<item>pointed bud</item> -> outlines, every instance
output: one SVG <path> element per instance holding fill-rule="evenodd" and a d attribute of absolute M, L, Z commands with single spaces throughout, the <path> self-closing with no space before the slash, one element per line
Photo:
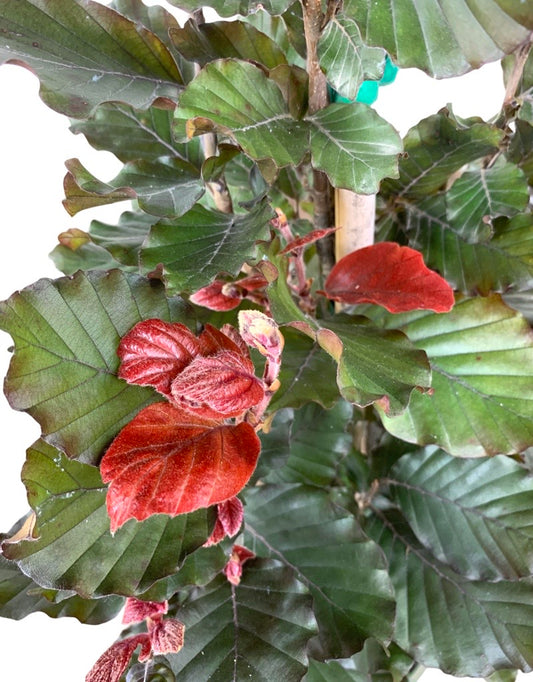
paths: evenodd
<path fill-rule="evenodd" d="M 250 310 L 243 310 L 238 313 L 240 334 L 249 346 L 255 348 L 264 356 L 274 359 L 279 358 L 283 349 L 284 343 L 284 339 L 275 321 L 260 311 Z"/>
<path fill-rule="evenodd" d="M 236 586 L 239 585 L 242 575 L 242 566 L 247 560 L 255 557 L 255 554 L 250 550 L 240 545 L 235 544 L 232 549 L 232 553 L 229 560 L 224 569 L 224 573 L 230 583 Z"/>

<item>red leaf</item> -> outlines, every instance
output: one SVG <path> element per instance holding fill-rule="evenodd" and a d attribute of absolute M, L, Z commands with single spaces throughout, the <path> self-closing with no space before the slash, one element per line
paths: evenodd
<path fill-rule="evenodd" d="M 142 646 L 139 660 L 147 660 L 151 651 L 151 642 L 148 634 L 139 634 L 115 643 L 104 652 L 94 665 L 90 672 L 86 675 L 85 682 L 119 682 L 120 679 L 130 660 L 133 653 L 139 644 Z"/>
<path fill-rule="evenodd" d="M 325 283 L 325 293 L 328 298 L 350 304 L 367 302 L 381 305 L 391 312 L 398 313 L 418 309 L 428 309 L 438 312 L 448 312 L 454 305 L 453 291 L 447 282 L 439 275 L 425 266 L 421 254 L 413 249 L 390 242 L 382 242 L 355 251 L 342 258 L 332 269 Z"/>
<path fill-rule="evenodd" d="M 236 308 L 240 303 L 243 297 L 243 290 L 232 283 L 227 283 L 216 279 L 212 284 L 202 288 L 190 296 L 190 301 L 198 305 L 217 311 L 227 311 Z"/>
<path fill-rule="evenodd" d="M 339 229 L 338 227 L 334 227 L 330 228 L 323 228 L 314 230 L 289 242 L 284 249 L 280 251 L 280 255 L 286 254 L 298 249 L 302 248 L 307 245 L 315 242 Z"/>
<path fill-rule="evenodd" d="M 152 386 L 165 396 L 170 397 L 170 384 L 175 377 L 200 351 L 200 342 L 185 325 L 178 323 L 171 324 L 158 319 L 149 319 L 136 324 L 122 339 L 118 349 L 118 354 L 121 364 L 118 376 L 129 383 Z"/>
<path fill-rule="evenodd" d="M 229 582 L 236 586 L 239 585 L 242 575 L 242 566 L 247 560 L 255 557 L 254 553 L 245 547 L 235 544 L 233 544 L 232 553 L 229 560 L 224 569 L 224 573 Z"/>
<path fill-rule="evenodd" d="M 110 484 L 107 495 L 107 506 L 113 532 L 129 519 L 134 518 L 140 521 L 158 513 L 177 515 L 222 502 L 236 495 L 246 484 L 255 468 L 260 449 L 260 442 L 252 426 L 246 423 L 236 425 L 226 424 L 220 419 L 209 419 L 164 402 L 145 407 L 117 436 L 103 457 L 100 467 L 103 481 Z"/>
<path fill-rule="evenodd" d="M 164 655 L 170 653 L 176 653 L 180 651 L 183 646 L 184 641 L 185 625 L 176 619 L 164 619 L 155 621 L 149 628 L 153 654 Z"/>
<path fill-rule="evenodd" d="M 264 389 L 263 382 L 255 376 L 253 363 L 241 354 L 231 351 L 221 351 L 216 355 L 208 357 L 197 357 L 178 375 L 171 385 L 172 398 L 175 403 L 210 418 L 239 416 L 248 409 L 258 404 L 264 398 Z"/>
<path fill-rule="evenodd" d="M 218 518 L 227 536 L 232 537 L 236 535 L 240 529 L 243 521 L 244 513 L 243 505 L 239 498 L 234 497 L 218 504 L 217 508 Z"/>
<path fill-rule="evenodd" d="M 129 597 L 126 601 L 122 622 L 124 624 L 136 623 L 141 622 L 147 618 L 162 614 L 166 614 L 168 610 L 168 601 L 160 602 L 143 601 L 132 597 Z"/>

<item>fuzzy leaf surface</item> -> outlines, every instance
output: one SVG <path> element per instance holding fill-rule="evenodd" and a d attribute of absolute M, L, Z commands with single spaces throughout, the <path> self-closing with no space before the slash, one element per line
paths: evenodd
<path fill-rule="evenodd" d="M 320 64 L 333 88 L 342 96 L 350 100 L 354 100 L 360 85 L 365 78 L 379 79 L 382 75 L 385 61 L 385 51 L 379 48 L 369 48 L 363 43 L 359 29 L 355 21 L 338 12 L 327 24 L 321 34 L 318 46 L 318 52 Z"/>
<path fill-rule="evenodd" d="M 364 528 L 383 549 L 389 562 L 389 570 L 398 601 L 395 635 L 395 641 L 418 662 L 428 667 L 436 667 L 456 676 L 480 677 L 490 675 L 497 669 L 517 668 L 525 672 L 531 671 L 533 663 L 533 585 L 530 578 L 515 581 L 499 580 L 494 582 L 470 580 L 437 559 L 430 550 L 423 548 L 400 513 L 394 510 L 386 512 L 374 510 L 374 516 Z"/>
<path fill-rule="evenodd" d="M 437 558 L 463 576 L 476 580 L 516 579 L 529 577 L 533 569 L 533 483 L 528 470 L 507 456 L 497 456 L 493 458 L 469 459 L 456 458 L 440 450 L 429 448 L 422 452 L 403 456 L 393 468 L 388 478 L 392 499 L 400 509 L 421 544 Z"/>
<path fill-rule="evenodd" d="M 180 291 L 195 291 L 209 284 L 221 271 L 236 277 L 246 260 L 256 257 L 257 251 L 256 241 L 268 238 L 272 211 L 266 202 L 260 202 L 246 214 L 226 214 L 197 205 L 180 218 L 170 221 L 161 221 L 153 227 L 141 251 L 141 258 L 144 269 L 152 269 L 163 263 L 163 273 L 169 293 L 176 293 Z"/>
<path fill-rule="evenodd" d="M 179 298 L 167 299 L 161 286 L 140 277 L 116 271 L 77 273 L 71 278 L 40 281 L 15 294 L 0 305 L 0 328 L 12 335 L 16 348 L 4 385 L 11 407 L 27 412 L 37 420 L 47 441 L 65 451 L 68 456 L 94 464 L 98 462 L 104 449 L 122 428 L 140 409 L 157 400 L 157 394 L 150 388 L 128 385 L 117 377 L 119 361 L 117 351 L 120 340 L 132 326 L 144 318 L 155 317 L 166 320 L 178 320 L 184 315 L 185 305 Z"/>
<path fill-rule="evenodd" d="M 174 673 L 182 682 L 196 682 L 207 679 L 234 682 L 250 678 L 259 682 L 269 682 L 282 679 L 288 682 L 296 682 L 302 678 L 308 665 L 306 648 L 308 640 L 315 634 L 317 629 L 311 606 L 311 598 L 307 589 L 296 577 L 293 570 L 278 561 L 267 559 L 254 559 L 246 562 L 240 584 L 234 588 L 222 575 L 206 586 L 193 590 L 179 607 L 179 618 L 185 623 L 187 644 L 178 656 L 167 657 Z"/>
<path fill-rule="evenodd" d="M 291 117 L 278 86 L 253 64 L 232 59 L 222 59 L 208 64 L 185 90 L 180 98 L 180 103 L 176 113 L 178 121 L 189 121 L 194 134 L 205 132 L 206 125 L 231 136 L 242 148 L 247 155 L 254 159 L 272 159 L 276 166 L 296 165 L 301 161 L 308 146 L 308 133 L 306 124 Z M 203 123 L 200 129 L 194 119 L 198 119 Z"/>
<path fill-rule="evenodd" d="M 159 98 L 176 101 L 181 90 L 182 78 L 175 61 L 161 40 L 155 34 L 102 4 L 88 0 L 5 0 L 0 6 L 0 22 L 3 28 L 0 46 L 0 62 L 21 64 L 35 72 L 41 81 L 40 95 L 46 104 L 60 113 L 76 118 L 86 118 L 100 103 L 119 100 L 137 108 L 146 108 Z"/>
<path fill-rule="evenodd" d="M 527 37 L 528 33 L 533 27 L 533 18 L 526 3 L 500 0 L 473 5 L 466 0 L 454 0 L 444 5 L 436 0 L 428 0 L 421 5 L 414 4 L 409 0 L 388 0 L 378 3 L 367 0 L 348 0 L 344 9 L 346 14 L 358 21 L 366 43 L 384 47 L 400 67 L 415 67 L 427 72 L 430 76 L 441 78 L 460 75 L 478 67 L 487 62 L 494 61 L 515 50 Z"/>
<path fill-rule="evenodd" d="M 142 410 L 130 423 L 125 426 L 106 452 L 100 466 L 104 482 L 110 483 L 107 498 L 107 506 L 113 532 L 130 519 L 144 520 L 154 514 L 180 515 L 224 501 L 240 492 L 253 473 L 260 450 L 260 442 L 253 428 L 247 423 L 233 425 L 193 414 L 165 402 L 151 405 Z"/>
<path fill-rule="evenodd" d="M 60 451 L 39 440 L 29 451 L 22 475 L 31 505 L 38 517 L 33 537 L 3 543 L 2 548 L 4 555 L 18 564 L 21 570 L 41 585 L 55 589 L 70 589 L 87 598 L 112 594 L 137 595 L 147 590 L 154 582 L 176 572 L 186 556 L 201 546 L 210 533 L 215 519 L 213 510 L 205 510 L 171 519 L 164 515 L 155 516 L 142 523 L 131 521 L 112 536 L 106 508 L 106 490 L 97 468 L 66 458 Z"/>
<path fill-rule="evenodd" d="M 84 209 L 125 200 L 137 199 L 140 208 L 146 212 L 155 216 L 166 217 L 180 216 L 190 210 L 205 191 L 205 186 L 197 169 L 186 161 L 175 156 L 158 158 L 152 162 L 143 160 L 128 162 L 116 177 L 108 183 L 103 183 L 95 178 L 76 158 L 66 162 L 68 172 L 64 181 L 64 186 L 66 198 L 63 202 L 64 207 L 71 216 Z"/>
<path fill-rule="evenodd" d="M 357 250 L 345 256 L 334 265 L 325 283 L 325 292 L 328 298 L 350 304 L 367 302 L 381 305 L 391 312 L 397 313 L 417 309 L 429 309 L 438 312 L 447 312 L 453 307 L 454 301 L 453 291 L 447 282 L 439 275 L 426 267 L 420 253 L 408 247 L 402 247 L 393 242 L 381 242 Z"/>
<path fill-rule="evenodd" d="M 362 194 L 371 194 L 378 191 L 380 181 L 385 177 L 398 177 L 398 156 L 402 150 L 401 140 L 394 128 L 369 107 L 359 103 L 352 104 L 331 104 L 307 119 L 310 125 L 310 142 L 313 167 L 326 173 L 334 187 L 349 189 Z"/>
<path fill-rule="evenodd" d="M 245 536 L 247 546 L 260 556 L 274 557 L 294 569 L 299 580 L 307 586 L 314 598 L 314 610 L 319 626 L 319 639 L 312 644 L 312 652 L 321 658 L 336 658 L 350 655 L 361 648 L 368 635 L 384 641 L 392 634 L 395 603 L 383 557 L 377 546 L 364 535 L 354 517 L 337 505 L 327 492 L 312 487 L 293 485 L 273 485 L 250 489 L 246 493 Z"/>
<path fill-rule="evenodd" d="M 439 445 L 452 455 L 471 457 L 499 454 L 513 454 L 521 451 L 533 444 L 533 334 L 526 321 L 520 314 L 506 306 L 498 295 L 485 298 L 465 299 L 457 303 L 452 312 L 441 316 L 430 313 L 413 313 L 402 327 L 413 343 L 427 352 L 433 373 L 433 395 L 413 393 L 411 401 L 405 413 L 397 417 L 383 417 L 383 423 L 390 432 L 408 442 Z M 387 323 L 397 326 L 402 321 L 389 319 Z"/>

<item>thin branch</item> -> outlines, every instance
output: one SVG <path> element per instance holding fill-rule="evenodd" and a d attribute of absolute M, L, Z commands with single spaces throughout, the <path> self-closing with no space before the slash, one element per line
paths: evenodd
<path fill-rule="evenodd" d="M 533 32 L 527 41 L 520 46 L 514 54 L 514 62 L 513 67 L 507 82 L 503 104 L 503 108 L 507 107 L 511 105 L 519 86 L 523 73 L 524 68 L 528 58 L 533 42 Z"/>

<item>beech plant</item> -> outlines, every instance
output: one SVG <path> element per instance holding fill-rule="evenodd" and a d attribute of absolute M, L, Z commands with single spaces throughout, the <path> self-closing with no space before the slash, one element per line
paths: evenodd
<path fill-rule="evenodd" d="M 343 682 L 415 680 L 427 665 L 455 675 L 507 680 L 533 668 L 533 385 L 533 216 L 529 199 L 533 182 L 533 5 L 519 0 L 327 0 L 211 0 L 219 20 L 207 22 L 197 0 L 170 0 L 190 17 L 182 26 L 168 10 L 137 0 L 0 0 L 1 61 L 27 67 L 39 77 L 43 102 L 71 120 L 71 131 L 119 158 L 124 167 L 111 182 L 100 181 L 77 158 L 66 161 L 64 206 L 69 214 L 118 201 L 129 202 L 117 225 L 93 220 L 89 231 L 64 231 L 50 257 L 64 276 L 37 281 L 0 304 L 0 326 L 14 341 L 4 392 L 13 408 L 29 413 L 43 429 L 41 439 L 29 445 L 22 473 L 30 511 L 1 536 L 0 616 L 19 619 L 35 611 L 97 625 L 123 612 L 124 631 L 87 673 L 86 682 L 185 681 Z M 358 97 L 362 83 L 381 80 L 386 62 L 441 78 L 463 74 L 487 62 L 501 60 L 506 96 L 495 119 L 459 118 L 448 106 L 419 122 L 404 137 Z"/>

